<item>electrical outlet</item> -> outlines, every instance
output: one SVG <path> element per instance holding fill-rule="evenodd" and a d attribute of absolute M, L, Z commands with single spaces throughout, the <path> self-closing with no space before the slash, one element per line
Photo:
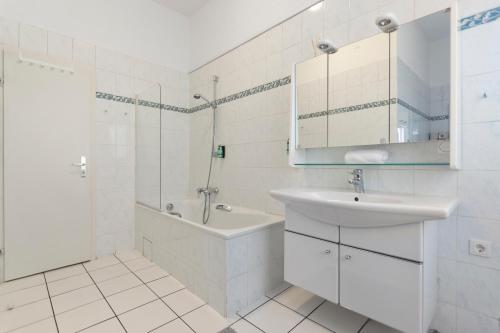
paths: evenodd
<path fill-rule="evenodd" d="M 487 241 L 475 239 L 470 239 L 469 242 L 469 251 L 470 255 L 485 257 L 490 258 L 492 255 L 492 243 L 491 241 Z"/>

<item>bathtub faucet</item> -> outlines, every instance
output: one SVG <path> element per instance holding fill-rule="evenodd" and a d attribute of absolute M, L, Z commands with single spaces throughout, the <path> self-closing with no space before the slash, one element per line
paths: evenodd
<path fill-rule="evenodd" d="M 167 203 L 166 208 L 168 214 L 170 215 L 179 216 L 177 217 L 182 218 L 182 214 L 178 212 L 174 211 L 174 207 L 175 208 L 173 203 Z"/>
<path fill-rule="evenodd" d="M 232 207 L 228 205 L 224 204 L 217 204 L 215 208 L 219 210 L 224 210 L 222 211 L 230 212 L 232 211 Z"/>
<path fill-rule="evenodd" d="M 201 188 L 197 188 L 197 190 L 196 190 L 198 195 L 203 193 L 203 194 L 207 195 L 206 194 L 212 195 L 210 194 L 217 194 L 219 192 L 219 188 L 215 187 L 203 187 Z"/>

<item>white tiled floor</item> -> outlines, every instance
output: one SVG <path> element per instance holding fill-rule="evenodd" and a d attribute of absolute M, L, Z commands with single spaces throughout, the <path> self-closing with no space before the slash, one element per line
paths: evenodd
<path fill-rule="evenodd" d="M 197 296 L 188 291 L 180 282 L 136 251 L 128 251 L 86 263 L 72 266 L 5 283 L 0 285 L 0 332 L 31 333 L 60 333 L 73 332 L 96 333 L 193 333 L 216 333 L 230 326 L 232 330 L 227 332 L 250 333 L 266 332 L 271 333 L 289 332 L 296 333 L 396 333 L 396 331 L 326 301 L 300 288 L 286 286 L 271 293 L 253 306 L 241 312 L 235 320 L 224 318 Z"/>

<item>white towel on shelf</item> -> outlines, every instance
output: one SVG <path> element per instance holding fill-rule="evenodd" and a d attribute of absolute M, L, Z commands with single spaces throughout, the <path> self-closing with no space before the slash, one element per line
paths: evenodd
<path fill-rule="evenodd" d="M 350 164 L 380 164 L 385 163 L 388 159 L 388 152 L 384 150 L 366 149 L 361 150 L 355 150 L 347 152 L 345 156 L 345 163 Z"/>

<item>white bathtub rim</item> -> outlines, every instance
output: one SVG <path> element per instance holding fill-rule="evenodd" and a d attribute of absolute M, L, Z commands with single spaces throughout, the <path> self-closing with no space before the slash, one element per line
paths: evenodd
<path fill-rule="evenodd" d="M 279 215 L 266 213 L 261 211 L 256 211 L 262 214 L 272 217 L 270 221 L 257 225 L 248 227 L 233 229 L 225 229 L 227 230 L 213 228 L 208 225 L 197 223 L 191 221 L 174 215 L 171 215 L 163 211 L 157 210 L 139 203 L 136 203 L 136 208 L 140 208 L 153 213 L 160 214 L 172 219 L 186 223 L 196 228 L 199 228 L 213 235 L 226 240 L 232 239 L 262 230 L 268 229 L 280 225 L 284 225 L 285 220 L 283 216 Z M 252 210 L 252 209 L 241 207 L 247 210 Z"/>

